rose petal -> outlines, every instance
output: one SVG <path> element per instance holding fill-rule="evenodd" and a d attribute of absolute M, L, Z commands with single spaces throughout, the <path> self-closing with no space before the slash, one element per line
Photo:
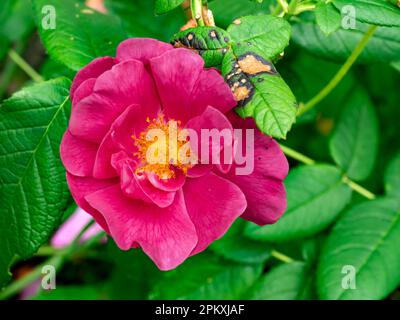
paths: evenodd
<path fill-rule="evenodd" d="M 173 46 L 167 43 L 159 41 L 154 39 L 148 38 L 131 38 L 133 39 L 128 39 L 120 43 L 117 49 L 117 59 L 121 61 L 129 60 L 134 59 L 140 60 L 147 64 L 150 59 L 161 55 L 167 51 L 172 50 Z"/>
<path fill-rule="evenodd" d="M 162 270 L 166 270 L 173 269 L 184 261 L 190 254 L 197 242 L 196 232 L 193 224 L 188 216 L 181 191 L 178 192 L 172 205 L 164 209 L 139 201 L 132 200 L 123 195 L 118 185 L 114 186 L 86 196 L 86 199 L 89 203 L 103 214 L 110 228 L 111 234 L 120 248 L 123 250 L 127 250 L 131 248 L 134 242 L 137 242 L 156 264 Z"/>

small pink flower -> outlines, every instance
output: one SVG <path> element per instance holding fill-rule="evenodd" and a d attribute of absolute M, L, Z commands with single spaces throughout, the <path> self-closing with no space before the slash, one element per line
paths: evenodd
<path fill-rule="evenodd" d="M 255 136 L 254 171 L 249 175 L 240 176 L 235 174 L 235 165 L 196 165 L 189 168 L 179 164 L 164 166 L 154 166 L 144 163 L 143 150 L 146 146 L 141 139 L 151 125 L 162 129 L 171 119 L 179 120 L 180 127 L 193 129 L 212 128 L 233 130 L 233 128 L 255 128 L 253 120 L 242 120 L 231 111 L 236 104 L 233 95 L 217 70 L 204 68 L 204 62 L 200 56 L 187 49 L 174 49 L 171 45 L 151 39 L 128 39 L 118 46 L 116 58 L 108 57 L 99 58 L 93 61 L 76 75 L 71 88 L 72 112 L 68 130 L 65 134 L 61 146 L 61 158 L 67 170 L 67 179 L 72 195 L 79 206 L 92 215 L 97 222 L 116 242 L 122 250 L 139 247 L 163 270 L 175 268 L 187 258 L 206 249 L 210 243 L 221 237 L 239 216 L 261 225 L 273 223 L 281 216 L 286 207 L 285 189 L 282 182 L 288 171 L 287 161 L 275 140 L 256 131 Z"/>

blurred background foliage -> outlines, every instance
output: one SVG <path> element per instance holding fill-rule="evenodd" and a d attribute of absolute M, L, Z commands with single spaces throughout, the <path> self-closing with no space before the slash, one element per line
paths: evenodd
<path fill-rule="evenodd" d="M 237 221 L 224 237 L 216 242 L 205 252 L 191 258 L 175 270 L 161 273 L 140 250 L 119 251 L 110 238 L 106 245 L 96 243 L 73 254 L 65 263 L 57 278 L 57 290 L 37 293 L 36 299 L 355 299 L 399 299 L 400 271 L 400 203 L 399 199 L 400 155 L 399 123 L 400 115 L 400 26 L 381 26 L 376 32 L 357 62 L 334 91 L 315 108 L 299 118 L 283 144 L 314 160 L 304 164 L 290 158 L 291 171 L 286 183 L 289 204 L 288 211 L 276 225 L 261 227 L 242 221 Z M 358 22 L 357 30 L 338 29 L 326 37 L 316 19 L 315 9 L 291 18 L 292 38 L 283 58 L 277 62 L 277 68 L 294 93 L 299 102 L 307 102 L 319 92 L 333 77 L 362 37 L 365 22 Z M 72 79 L 77 69 L 71 60 L 71 69 L 47 55 L 35 25 L 35 14 L 30 0 L 2 0 L 0 7 L 0 98 L 5 99 L 33 82 L 8 53 L 13 49 L 46 80 L 62 76 Z M 155 16 L 153 0 L 105 0 L 107 13 L 126 35 L 120 37 L 151 37 L 166 41 L 187 21 L 183 10 L 178 8 L 164 15 Z M 276 9 L 276 1 L 214 0 L 209 5 L 214 14 L 217 26 L 225 28 L 236 18 L 246 15 L 266 14 Z M 47 258 L 40 250 L 32 259 L 15 263 L 12 269 L 15 282 Z M 346 274 L 341 271 L 345 265 L 354 265 L 357 271 L 357 289 L 343 289 L 342 280 Z M 343 180 L 343 172 L 377 196 L 377 200 L 367 199 L 354 191 Z M 79 25 L 78 32 L 89 32 L 84 25 Z M 67 0 L 64 5 L 83 1 Z M 308 1 L 314 4 L 323 1 Z"/>

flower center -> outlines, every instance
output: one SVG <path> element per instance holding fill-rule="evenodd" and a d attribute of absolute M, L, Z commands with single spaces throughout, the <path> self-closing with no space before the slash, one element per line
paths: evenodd
<path fill-rule="evenodd" d="M 139 158 L 141 162 L 137 169 L 137 173 L 152 172 L 162 179 L 169 179 L 175 177 L 175 170 L 179 169 L 185 174 L 194 165 L 192 151 L 190 147 L 187 130 L 180 127 L 181 122 L 173 119 L 166 121 L 163 114 L 159 114 L 157 118 L 151 120 L 147 117 L 146 121 L 148 125 L 146 129 L 140 133 L 138 137 L 132 135 L 137 151 L 133 155 Z"/>

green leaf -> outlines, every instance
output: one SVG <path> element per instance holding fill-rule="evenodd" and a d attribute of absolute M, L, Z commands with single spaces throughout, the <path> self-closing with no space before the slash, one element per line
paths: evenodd
<path fill-rule="evenodd" d="M 183 11 L 178 9 L 172 11 L 165 15 L 159 16 L 154 15 L 153 10 L 153 1 L 147 0 L 105 0 L 105 4 L 109 11 L 120 18 L 126 31 L 130 37 L 144 37 L 155 38 L 164 41 L 168 41 L 175 32 L 180 29 L 181 26 L 185 24 L 185 17 Z"/>
<path fill-rule="evenodd" d="M 268 12 L 271 5 L 276 0 L 266 0 L 261 3 L 259 1 L 239 0 L 217 0 L 209 3 L 209 7 L 212 11 L 217 25 L 224 28 L 228 27 L 234 20 L 243 16 L 264 14 Z"/>
<path fill-rule="evenodd" d="M 305 262 L 293 262 L 292 263 L 282 264 L 274 268 L 260 279 L 254 287 L 249 291 L 249 298 L 256 300 L 308 300 L 313 298 L 313 274 L 309 267 Z"/>
<path fill-rule="evenodd" d="M 119 19 L 110 15 L 105 15 L 84 6 L 72 0 L 65 0 L 61 2 L 57 0 L 33 0 L 34 6 L 39 33 L 45 47 L 51 57 L 71 69 L 75 71 L 80 69 L 96 58 L 102 56 L 114 56 L 116 47 L 126 36 Z M 56 15 L 56 28 L 52 29 L 46 24 L 42 24 L 42 20 L 47 18 L 42 13 L 42 8 L 49 5 L 54 6 Z"/>
<path fill-rule="evenodd" d="M 198 300 L 239 299 L 243 297 L 245 292 L 254 284 L 261 274 L 262 270 L 262 265 L 253 265 L 236 264 L 221 260 L 214 256 L 207 253 L 202 253 L 191 258 L 181 266 L 175 270 L 165 273 L 165 277 L 157 283 L 151 295 L 151 299 L 191 299 Z"/>
<path fill-rule="evenodd" d="M 358 181 L 366 179 L 370 174 L 374 167 L 377 154 L 378 144 L 378 125 L 376 113 L 367 94 L 360 89 L 354 91 L 349 97 L 344 110 L 337 125 L 330 141 L 330 151 L 332 156 L 335 161 L 346 173 L 350 178 Z"/>
<path fill-rule="evenodd" d="M 347 0 L 333 0 L 333 4 L 341 11 L 343 7 L 351 5 L 355 11 L 355 18 L 362 22 L 383 26 L 400 26 L 400 9 L 395 7 L 384 0 L 354 0 L 350 2 Z"/>
<path fill-rule="evenodd" d="M 156 14 L 163 14 L 174 9 L 180 5 L 185 1 L 183 0 L 155 0 L 155 10 Z"/>
<path fill-rule="evenodd" d="M 107 247 L 110 260 L 114 263 L 114 267 L 112 269 L 112 274 L 107 285 L 107 292 L 110 299 L 130 299 L 134 300 L 143 299 L 147 299 L 151 290 L 156 282 L 161 277 L 162 273 L 148 257 L 139 249 L 134 249 L 127 251 L 120 250 L 110 238 Z"/>
<path fill-rule="evenodd" d="M 259 129 L 265 133 L 277 138 L 285 138 L 296 118 L 297 110 L 297 105 L 295 97 L 270 60 L 276 58 L 288 44 L 290 36 L 290 25 L 281 18 L 265 15 L 260 16 L 249 16 L 241 18 L 229 27 L 228 31 L 232 39 L 232 49 L 225 54 L 222 66 L 222 72 L 238 103 L 236 111 L 241 117 L 253 117 Z"/>
<path fill-rule="evenodd" d="M 210 249 L 220 256 L 233 261 L 245 263 L 264 263 L 271 255 L 271 249 L 263 243 L 251 240 L 243 236 L 244 230 L 246 223 L 244 220 L 240 219 L 233 224 L 225 235 L 220 239 L 214 242 L 210 247 Z"/>
<path fill-rule="evenodd" d="M 278 138 L 285 138 L 296 118 L 297 108 L 297 104 L 296 99 L 290 89 L 271 63 L 260 56 L 252 52 L 248 52 L 242 56 L 238 56 L 231 50 L 224 57 L 222 68 L 222 72 L 235 97 L 238 102 L 238 107 L 234 110 L 242 117 L 254 117 L 256 124 L 261 131 L 271 136 Z"/>
<path fill-rule="evenodd" d="M 56 289 L 47 291 L 41 290 L 39 294 L 32 298 L 32 300 L 98 300 L 102 299 L 102 293 L 97 286 L 92 286 L 87 285 L 75 286 L 77 285 L 59 286 L 57 285 Z"/>
<path fill-rule="evenodd" d="M 328 36 L 324 35 L 318 26 L 313 21 L 307 21 L 300 23 L 296 23 L 293 27 L 293 42 L 308 51 L 318 56 L 332 60 L 343 61 L 347 59 L 364 35 L 369 26 L 361 23 L 357 23 L 357 29 L 351 30 L 340 29 Z M 387 63 L 399 60 L 400 44 L 400 28 L 396 27 L 379 27 L 374 34 L 357 60 L 359 62 L 380 62 Z"/>
<path fill-rule="evenodd" d="M 183 47 L 194 50 L 201 55 L 205 62 L 206 67 L 212 67 L 221 65 L 225 53 L 229 50 L 230 40 L 229 34 L 221 28 L 204 26 L 205 27 L 200 27 L 190 28 L 175 34 L 171 40 L 171 43 L 177 48 Z"/>
<path fill-rule="evenodd" d="M 346 211 L 331 232 L 322 251 L 317 273 L 317 283 L 320 299 L 364 299 L 373 300 L 386 298 L 400 283 L 400 209 L 394 200 L 384 199 L 379 199 L 359 204 Z M 355 289 L 348 288 L 345 284 L 349 284 L 347 277 L 352 277 L 351 271 L 354 267 L 355 275 Z"/>
<path fill-rule="evenodd" d="M 291 26 L 287 21 L 281 18 L 270 15 L 260 15 L 258 16 L 248 16 L 240 18 L 239 20 L 229 26 L 227 30 L 234 42 L 233 47 L 234 52 L 238 56 L 242 55 L 248 52 L 254 52 L 267 60 L 273 60 L 279 56 L 284 50 L 288 46 L 291 34 Z"/>
<path fill-rule="evenodd" d="M 0 11 L 0 37 L 12 42 L 25 38 L 33 31 L 34 27 L 34 23 L 32 13 L 31 5 L 29 0 L 2 0 Z"/>
<path fill-rule="evenodd" d="M 400 153 L 398 153 L 389 164 L 385 172 L 385 190 L 387 195 L 392 196 L 399 198 L 400 198 Z"/>
<path fill-rule="evenodd" d="M 2 201 L 0 208 L 0 252 L 8 252 L 8 259 L 17 254 L 24 259 L 31 256 L 48 238 L 60 220 L 69 197 L 68 188 L 65 179 L 65 172 L 59 157 L 59 147 L 62 136 L 66 129 L 70 112 L 69 93 L 70 80 L 64 79 L 58 79 L 36 85 L 22 90 L 6 100 L 0 109 L 0 197 Z M 10 263 L 2 261 L 0 265 L 3 267 Z"/>
<path fill-rule="evenodd" d="M 332 3 L 320 2 L 315 10 L 316 20 L 317 24 L 325 35 L 328 35 L 340 28 L 341 22 L 341 16 L 339 12 L 335 8 Z"/>
<path fill-rule="evenodd" d="M 283 242 L 300 238 L 304 238 L 319 233 L 330 225 L 337 217 L 340 212 L 348 203 L 351 197 L 351 189 L 343 183 L 340 170 L 330 165 L 322 165 L 305 166 L 301 166 L 291 170 L 285 181 L 288 207 L 281 219 L 273 225 L 269 225 L 261 227 L 253 225 L 249 225 L 246 230 L 245 235 L 255 240 L 274 242 Z"/>

